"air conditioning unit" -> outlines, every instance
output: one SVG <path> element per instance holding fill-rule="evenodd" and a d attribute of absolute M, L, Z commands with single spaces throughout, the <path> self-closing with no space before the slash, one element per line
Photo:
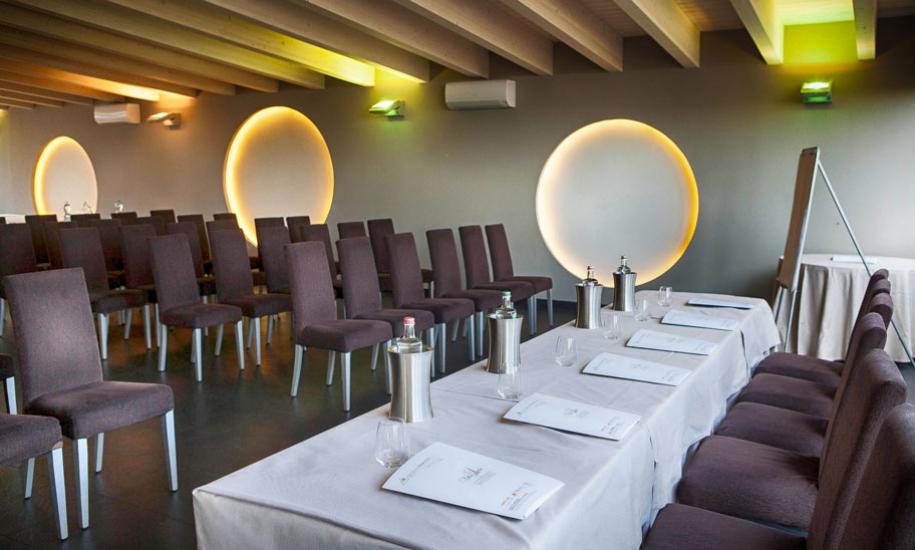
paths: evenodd
<path fill-rule="evenodd" d="M 512 80 L 490 80 L 486 81 L 448 82 L 445 87 L 445 101 L 448 108 L 454 110 L 489 109 L 514 108 L 516 104 L 516 82 Z"/>
<path fill-rule="evenodd" d="M 133 103 L 119 103 L 117 104 L 103 104 L 95 105 L 94 110 L 94 119 L 96 123 L 101 125 L 108 124 L 140 124 L 140 109 L 139 104 Z"/>

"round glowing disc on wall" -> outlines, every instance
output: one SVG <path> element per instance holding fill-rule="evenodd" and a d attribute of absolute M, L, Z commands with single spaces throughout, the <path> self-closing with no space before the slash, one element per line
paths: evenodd
<path fill-rule="evenodd" d="M 673 141 L 651 126 L 633 120 L 613 119 L 601 121 L 582 127 L 565 138 L 550 155 L 541 173 L 536 195 L 536 212 L 539 228 L 549 250 L 565 269 L 577 276 L 584 276 L 587 264 L 595 267 L 599 279 L 609 286 L 613 282 L 609 274 L 618 267 L 620 255 L 628 255 L 632 269 L 638 272 L 637 284 L 644 284 L 660 276 L 677 262 L 691 241 L 698 219 L 698 192 L 693 172 L 686 158 Z"/>
<path fill-rule="evenodd" d="M 98 191 L 96 175 L 90 158 L 87 153 L 77 141 L 67 136 L 60 136 L 48 142 L 39 155 L 33 175 L 33 202 L 37 214 L 57 214 L 61 219 L 64 214 L 64 204 L 69 202 L 71 206 L 71 213 L 84 213 L 84 205 L 88 204 L 92 211 L 96 211 Z"/>
<path fill-rule="evenodd" d="M 248 241 L 256 244 L 254 218 L 293 215 L 309 215 L 314 223 L 323 223 L 329 212 L 333 196 L 333 169 L 328 147 L 321 133 L 311 120 L 298 111 L 287 107 L 276 106 L 263 109 L 250 116 L 238 129 L 231 141 L 225 158 L 223 190 L 228 209 L 235 213 Z"/>

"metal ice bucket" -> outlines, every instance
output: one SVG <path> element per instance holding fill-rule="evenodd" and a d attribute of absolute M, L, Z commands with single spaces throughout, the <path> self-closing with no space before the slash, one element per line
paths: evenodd
<path fill-rule="evenodd" d="M 580 283 L 576 285 L 576 292 L 577 302 L 575 327 L 585 329 L 596 329 L 602 327 L 602 321 L 600 313 L 603 286 L 599 284 L 584 284 Z"/>
<path fill-rule="evenodd" d="M 424 421 L 433 418 L 430 389 L 430 384 L 433 352 L 429 347 L 424 347 L 424 352 L 402 353 L 389 348 L 388 352 L 390 360 L 392 379 L 392 398 L 389 416 L 393 418 L 399 418 L 408 423 Z"/>
<path fill-rule="evenodd" d="M 498 318 L 493 315 L 488 315 L 488 357 L 486 369 L 491 373 L 502 374 L 510 370 L 520 367 L 520 348 L 521 332 L 524 316 L 518 316 L 514 318 Z"/>
<path fill-rule="evenodd" d="M 628 265 L 628 258 L 622 256 L 619 268 L 612 274 L 614 283 L 614 298 L 612 308 L 617 311 L 630 312 L 635 309 L 635 288 L 637 273 L 631 271 Z"/>

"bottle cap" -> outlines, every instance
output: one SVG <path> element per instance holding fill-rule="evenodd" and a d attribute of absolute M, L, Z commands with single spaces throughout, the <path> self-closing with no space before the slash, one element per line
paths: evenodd
<path fill-rule="evenodd" d="M 407 316 L 409 317 L 404 317 L 403 321 L 404 325 L 411 325 L 409 326 L 415 325 L 415 321 L 414 317 L 413 317 Z"/>
<path fill-rule="evenodd" d="M 505 297 L 511 297 L 511 291 L 508 291 L 506 290 L 502 292 L 502 296 Z"/>

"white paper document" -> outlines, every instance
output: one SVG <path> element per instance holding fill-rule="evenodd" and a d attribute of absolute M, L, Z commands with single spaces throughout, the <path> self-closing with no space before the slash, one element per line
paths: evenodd
<path fill-rule="evenodd" d="M 714 350 L 717 344 L 703 340 L 686 337 L 645 329 L 640 329 L 627 341 L 627 347 L 701 355 L 710 355 Z"/>
<path fill-rule="evenodd" d="M 412 457 L 383 484 L 384 489 L 411 495 L 516 519 L 524 519 L 530 515 L 563 486 L 563 482 L 514 465 L 442 443 L 434 443 Z"/>
<path fill-rule="evenodd" d="M 688 369 L 674 367 L 651 361 L 609 353 L 600 353 L 588 363 L 582 372 L 590 374 L 666 385 L 677 386 L 691 373 Z"/>
<path fill-rule="evenodd" d="M 665 314 L 661 321 L 663 324 L 685 326 L 704 328 L 730 331 L 738 328 L 739 324 L 738 320 L 713 315 L 702 311 L 689 312 L 680 310 L 672 309 Z"/>
<path fill-rule="evenodd" d="M 736 299 L 728 298 L 719 298 L 695 297 L 688 300 L 687 304 L 697 306 L 745 309 L 749 310 L 755 307 L 753 303 Z"/>
<path fill-rule="evenodd" d="M 505 419 L 539 425 L 566 431 L 619 441 L 625 437 L 640 419 L 638 415 L 541 394 L 533 394 L 520 402 L 505 414 Z"/>

